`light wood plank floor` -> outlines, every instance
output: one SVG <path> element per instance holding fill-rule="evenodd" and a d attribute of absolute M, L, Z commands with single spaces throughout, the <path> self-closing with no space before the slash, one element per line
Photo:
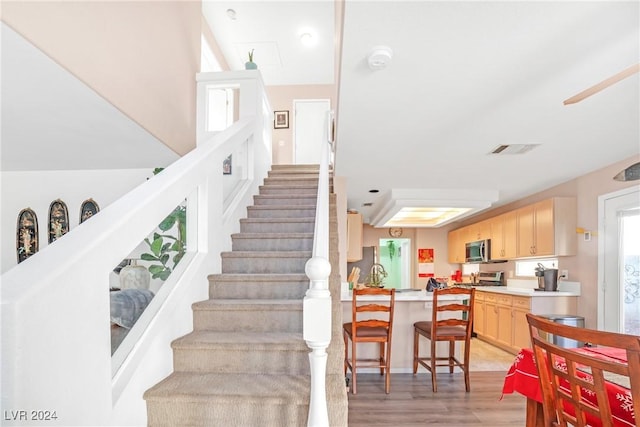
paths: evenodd
<path fill-rule="evenodd" d="M 418 371 L 418 375 L 391 373 L 391 391 L 389 395 L 384 393 L 384 377 L 377 374 L 357 374 L 357 395 L 348 393 L 349 403 L 349 427 L 381 426 L 400 426 L 404 427 L 434 425 L 440 425 L 449 427 L 486 426 L 525 426 L 525 416 L 526 399 L 519 394 L 505 395 L 501 400 L 501 393 L 505 372 L 495 372 L 487 371 L 470 373 L 471 391 L 467 394 L 464 389 L 464 379 L 462 373 L 438 373 L 438 393 L 432 393 L 430 373 Z"/>
<path fill-rule="evenodd" d="M 410 373 L 391 373 L 391 391 L 389 395 L 384 394 L 384 377 L 377 374 L 358 374 L 358 395 L 348 393 L 349 403 L 349 427 L 380 426 L 398 426 L 407 427 L 414 426 L 437 425 L 450 427 L 489 426 L 502 426 L 519 427 L 525 425 L 526 412 L 526 399 L 519 394 L 505 395 L 501 400 L 504 378 L 515 356 L 474 338 L 471 345 L 471 371 L 470 376 L 471 390 L 468 394 L 464 390 L 464 379 L 462 373 L 438 373 L 438 393 L 433 393 L 431 389 L 431 376 L 423 367 L 419 367 L 418 373 L 415 377 Z"/>

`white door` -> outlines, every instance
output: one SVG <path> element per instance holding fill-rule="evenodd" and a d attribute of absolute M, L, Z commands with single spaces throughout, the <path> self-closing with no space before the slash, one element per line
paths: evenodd
<path fill-rule="evenodd" d="M 294 114 L 293 126 L 294 136 L 294 164 L 319 164 L 321 160 L 321 154 L 322 144 L 327 142 L 327 113 L 330 109 L 330 100 L 326 99 L 312 99 L 308 100 L 293 100 Z"/>
<path fill-rule="evenodd" d="M 640 242 L 637 238 L 640 234 L 640 187 L 632 187 L 617 192 L 604 195 L 599 197 L 599 235 L 603 237 L 599 239 L 598 276 L 598 329 L 614 332 L 640 334 L 640 291 L 639 287 L 640 251 Z"/>

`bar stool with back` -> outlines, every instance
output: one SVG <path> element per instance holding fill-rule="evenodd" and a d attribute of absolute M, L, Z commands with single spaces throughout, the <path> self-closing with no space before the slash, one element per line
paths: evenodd
<path fill-rule="evenodd" d="M 421 321 L 414 323 L 414 342 L 413 375 L 417 373 L 418 364 L 422 365 L 432 374 L 432 391 L 437 393 L 436 372 L 437 366 L 449 366 L 449 372 L 452 373 L 456 365 L 464 371 L 465 387 L 466 391 L 470 392 L 469 373 L 469 360 L 470 342 L 472 330 L 475 289 L 471 288 L 448 288 L 434 290 L 433 297 L 432 321 Z M 430 340 L 430 355 L 426 357 L 419 357 L 419 339 L 420 335 Z M 449 353 L 447 357 L 436 357 L 436 345 L 437 341 L 449 341 Z M 455 341 L 464 341 L 464 357 L 461 363 L 455 356 Z M 439 298 L 446 295 L 457 295 L 465 297 L 466 303 L 462 301 L 448 301 L 444 304 L 438 304 Z M 438 313 L 449 312 L 453 317 L 446 319 L 439 319 Z M 446 363 L 438 363 L 438 361 L 446 361 Z"/>
<path fill-rule="evenodd" d="M 343 324 L 343 333 L 345 345 L 344 373 L 346 378 L 348 369 L 352 371 L 351 390 L 354 395 L 357 391 L 356 384 L 357 368 L 364 367 L 373 367 L 380 368 L 380 374 L 385 376 L 385 393 L 390 393 L 390 372 L 391 344 L 395 297 L 395 289 L 373 288 L 353 289 L 352 308 L 352 321 Z M 379 358 L 357 358 L 356 348 L 358 343 L 379 343 Z M 349 355 L 349 340 L 351 340 L 351 359 Z M 364 298 L 372 295 L 374 299 Z"/>

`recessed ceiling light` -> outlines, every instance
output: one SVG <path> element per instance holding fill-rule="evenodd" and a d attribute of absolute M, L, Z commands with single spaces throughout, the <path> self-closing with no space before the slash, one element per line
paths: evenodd
<path fill-rule="evenodd" d="M 226 13 L 229 19 L 232 20 L 236 20 L 236 11 L 233 9 L 230 8 L 226 10 Z"/>
<path fill-rule="evenodd" d="M 317 37 L 314 31 L 310 29 L 307 28 L 302 30 L 299 33 L 300 40 L 303 45 L 307 47 L 311 47 L 317 43 Z"/>

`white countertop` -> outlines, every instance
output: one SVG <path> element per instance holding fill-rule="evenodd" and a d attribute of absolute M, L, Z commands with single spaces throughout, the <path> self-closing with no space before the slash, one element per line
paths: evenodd
<path fill-rule="evenodd" d="M 531 288 L 524 288 L 509 286 L 479 286 L 475 288 L 477 292 L 488 292 L 519 296 L 536 297 L 576 297 L 580 296 L 580 292 L 568 290 L 562 291 L 537 291 Z M 410 290 L 396 290 L 395 301 L 433 301 L 433 293 L 422 289 Z M 352 292 L 348 290 L 343 290 L 341 294 L 341 301 L 352 301 Z M 385 298 L 378 296 L 369 296 L 361 298 L 364 300 L 375 300 Z M 455 296 L 447 296 L 446 300 L 461 300 L 465 297 Z M 440 298 L 444 300 L 445 296 Z"/>
<path fill-rule="evenodd" d="M 395 299 L 396 302 L 405 301 L 433 301 L 433 292 L 427 292 L 423 289 L 417 289 L 415 290 L 396 290 Z M 343 290 L 341 294 L 341 301 L 352 301 L 352 291 L 347 290 Z M 459 295 L 448 295 L 439 298 L 439 300 L 464 300 L 465 298 Z M 387 297 L 381 296 L 366 296 L 358 298 L 363 301 L 384 299 Z"/>
<path fill-rule="evenodd" d="M 520 296 L 539 297 L 556 297 L 577 296 L 581 295 L 579 293 L 570 291 L 536 291 L 535 289 L 506 286 L 481 286 L 476 288 L 476 292 L 489 292 Z"/>

